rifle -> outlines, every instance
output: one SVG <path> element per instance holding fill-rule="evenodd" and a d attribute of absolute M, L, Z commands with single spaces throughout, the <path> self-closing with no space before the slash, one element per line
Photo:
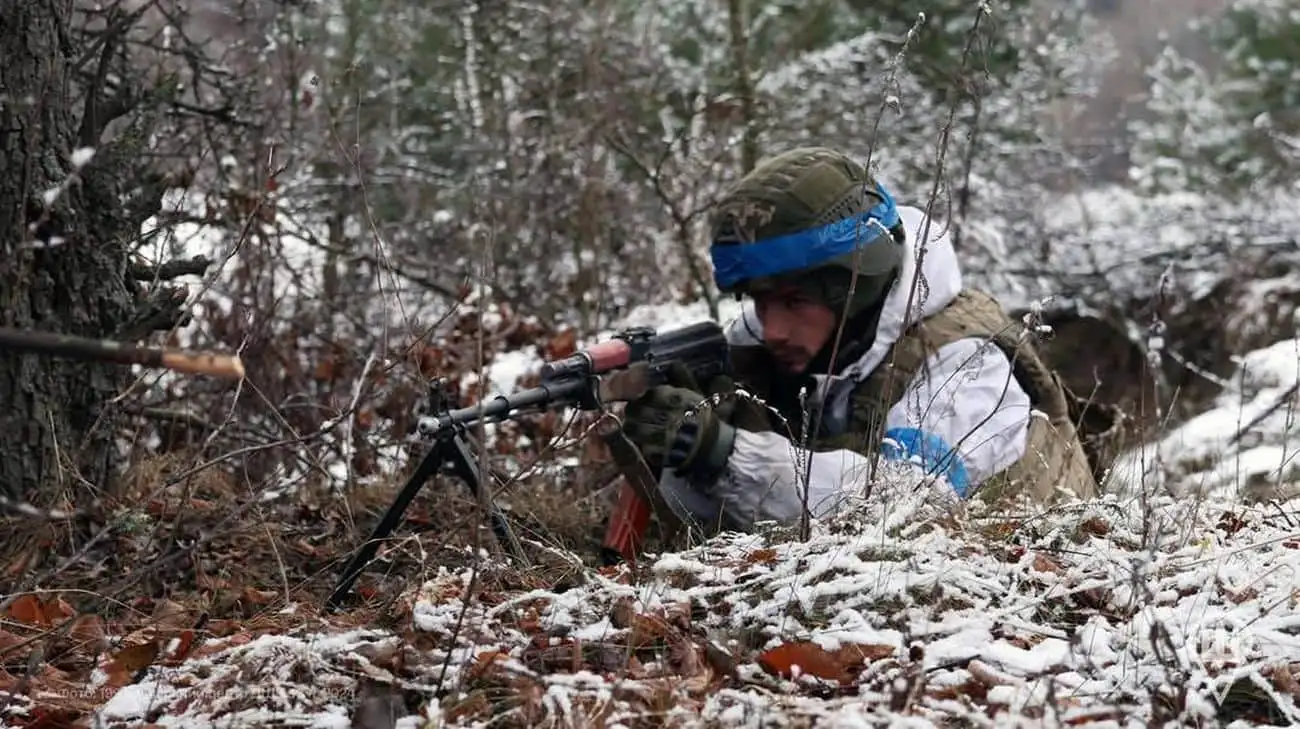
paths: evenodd
<path fill-rule="evenodd" d="M 124 364 L 137 364 L 149 367 L 159 367 L 181 372 L 237 379 L 244 377 L 244 368 L 239 356 L 202 352 L 194 352 L 176 349 L 143 347 L 109 340 L 93 339 L 69 335 L 0 327 L 0 349 L 43 354 L 76 359 L 101 360 Z"/>
<path fill-rule="evenodd" d="M 330 609 L 338 607 L 379 547 L 399 523 L 405 510 L 428 479 L 445 468 L 462 481 L 486 509 L 493 532 L 506 550 L 523 565 L 528 562 L 505 517 L 484 488 L 482 477 L 465 436 L 472 425 L 506 420 L 528 412 L 567 407 L 588 411 L 602 410 L 604 403 L 631 401 L 668 380 L 668 369 L 679 362 L 701 383 L 730 371 L 729 347 L 720 325 L 709 320 L 662 333 L 647 327 L 629 328 L 607 340 L 560 360 L 548 362 L 541 367 L 539 386 L 485 400 L 472 407 L 451 409 L 445 379 L 430 382 L 430 408 L 434 414 L 419 418 L 417 432 L 434 442 L 369 537 L 354 554 L 325 605 Z M 595 428 L 626 478 L 602 543 L 602 560 L 608 565 L 623 559 L 633 561 L 650 515 L 657 515 L 671 534 L 681 524 L 658 491 L 656 478 L 615 419 L 605 417 Z"/>

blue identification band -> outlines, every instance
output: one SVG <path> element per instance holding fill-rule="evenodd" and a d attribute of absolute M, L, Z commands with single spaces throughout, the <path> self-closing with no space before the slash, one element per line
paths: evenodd
<path fill-rule="evenodd" d="M 941 474 L 948 480 L 959 498 L 966 498 L 971 486 L 971 477 L 964 461 L 956 450 L 948 445 L 939 435 L 908 427 L 896 427 L 888 430 L 884 435 L 880 450 L 885 459 L 903 461 L 918 460 L 928 475 Z"/>
<path fill-rule="evenodd" d="M 741 281 L 804 269 L 850 252 L 860 245 L 868 245 L 889 234 L 888 230 L 899 223 L 900 219 L 894 199 L 882 185 L 877 184 L 876 189 L 883 200 L 869 211 L 822 226 L 741 245 L 713 245 L 710 250 L 714 271 L 714 279 L 719 288 L 726 289 Z"/>

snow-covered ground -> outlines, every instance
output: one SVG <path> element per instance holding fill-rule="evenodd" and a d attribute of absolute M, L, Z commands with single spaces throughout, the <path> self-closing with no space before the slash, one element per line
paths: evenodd
<path fill-rule="evenodd" d="M 727 534 L 682 553 L 655 555 L 637 580 L 622 570 L 576 568 L 580 584 L 565 590 L 482 557 L 478 575 L 446 568 L 408 593 L 403 628 L 356 630 L 327 619 L 309 630 L 212 640 L 178 666 L 151 668 L 141 681 L 116 690 L 98 712 L 99 726 L 235 727 L 656 726 L 708 727 L 863 726 L 1142 727 L 1164 723 L 1245 726 L 1261 718 L 1300 724 L 1300 503 L 1246 506 L 1222 487 L 1250 474 L 1283 474 L 1296 482 L 1293 403 L 1272 408 L 1298 378 L 1300 342 L 1289 340 L 1249 355 L 1217 407 L 1170 433 L 1160 445 L 1174 468 L 1178 495 L 1200 483 L 1205 497 L 1109 495 L 1094 502 L 1061 505 L 1047 512 L 988 513 L 977 504 L 954 507 L 938 493 L 916 491 L 914 476 L 885 470 L 869 502 L 815 528 L 807 542 L 775 529 L 752 535 Z M 672 326 L 707 317 L 703 308 L 635 311 L 635 323 Z M 498 358 L 491 380 L 505 390 L 536 361 L 522 355 Z M 396 723 L 351 718 L 385 705 L 395 711 Z"/>
<path fill-rule="evenodd" d="M 1242 357 L 1237 372 L 1227 380 L 1227 388 L 1216 397 L 1215 406 L 1171 430 L 1157 443 L 1147 444 L 1122 455 L 1115 465 L 1113 489 L 1136 493 L 1140 486 L 1167 483 L 1173 492 L 1185 495 L 1208 495 L 1222 499 L 1254 498 L 1262 494 L 1280 493 L 1286 498 L 1300 496 L 1300 394 L 1296 391 L 1300 376 L 1300 339 L 1287 339 Z"/>
<path fill-rule="evenodd" d="M 1283 723 L 1300 722 L 1300 591 L 1300 512 L 1156 499 L 1146 512 L 1112 498 L 1032 517 L 942 512 L 902 496 L 907 477 L 893 475 L 889 527 L 879 528 L 884 503 L 867 504 L 834 523 L 820 524 L 807 542 L 776 534 L 726 535 L 692 550 L 659 556 L 636 585 L 622 572 L 586 572 L 586 584 L 561 592 L 545 588 L 502 590 L 508 569 L 485 562 L 469 597 L 470 570 L 444 570 L 411 595 L 411 629 L 265 635 L 161 671 L 118 691 L 99 713 L 105 728 L 144 721 L 167 727 L 349 726 L 362 679 L 368 693 L 437 697 L 417 710 L 400 709 L 398 726 L 650 726 L 747 727 L 816 726 L 1150 726 L 1148 722 L 1211 725 L 1269 711 Z"/>

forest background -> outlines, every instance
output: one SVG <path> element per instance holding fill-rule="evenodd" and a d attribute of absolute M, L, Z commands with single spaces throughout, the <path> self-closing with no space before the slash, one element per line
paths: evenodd
<path fill-rule="evenodd" d="M 466 401 L 533 382 L 536 364 L 629 325 L 667 326 L 736 311 L 712 288 L 704 220 L 714 196 L 763 156 L 803 143 L 838 147 L 869 162 L 900 202 L 929 209 L 951 232 L 969 282 L 1052 327 L 1047 354 L 1074 390 L 1131 414 L 1127 483 L 1171 494 L 1300 481 L 1289 445 L 1295 390 L 1282 382 L 1273 432 L 1247 434 L 1240 404 L 1255 396 L 1251 353 L 1296 350 L 1300 271 L 1300 4 L 1293 0 L 1120 1 L 987 0 L 557 0 L 547 3 L 372 0 L 115 0 L 106 3 L 5 0 L 0 18 L 1 317 L 10 326 L 240 353 L 248 374 L 239 384 L 148 370 L 0 355 L 0 483 L 12 530 L 3 554 L 8 603 L 36 588 L 86 590 L 73 612 L 113 614 L 105 605 L 201 602 L 212 615 L 327 589 L 342 558 L 374 524 L 411 460 L 409 437 L 429 376 L 449 376 Z M 580 437 L 592 420 L 552 414 L 494 428 L 489 445 L 493 465 L 511 478 L 499 497 L 535 541 L 589 557 L 598 540 L 615 475 L 605 455 Z M 452 483 L 423 493 L 410 514 L 445 546 L 479 544 L 478 511 Z M 1140 443 L 1170 442 L 1182 427 L 1229 401 L 1239 404 L 1234 422 L 1213 424 L 1216 445 L 1146 455 Z M 1242 470 L 1246 447 L 1281 449 L 1283 459 Z M 411 574 L 367 586 L 369 596 L 399 592 Z"/>

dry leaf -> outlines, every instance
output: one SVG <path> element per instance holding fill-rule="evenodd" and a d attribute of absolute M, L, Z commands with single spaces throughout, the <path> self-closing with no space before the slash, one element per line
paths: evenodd
<path fill-rule="evenodd" d="M 546 358 L 552 360 L 562 359 L 571 355 L 577 351 L 577 329 L 568 328 L 553 337 L 547 342 L 545 354 Z"/>
<path fill-rule="evenodd" d="M 636 649 L 647 647 L 665 640 L 676 632 L 665 619 L 657 616 L 645 614 L 639 614 L 632 617 L 631 629 L 628 639 L 630 647 Z"/>
<path fill-rule="evenodd" d="M 814 676 L 843 683 L 848 680 L 845 668 L 834 655 L 812 642 L 790 642 L 766 651 L 759 655 L 758 663 L 766 672 L 785 678 L 793 678 L 795 665 L 801 674 Z"/>
<path fill-rule="evenodd" d="M 430 346 L 420 346 L 415 348 L 414 355 L 417 368 L 421 375 L 427 378 L 437 376 L 442 370 L 445 356 L 441 349 Z"/>
<path fill-rule="evenodd" d="M 368 430 L 372 428 L 374 423 L 374 411 L 368 408 L 357 410 L 355 417 L 357 427 L 362 430 Z"/>
<path fill-rule="evenodd" d="M 32 709 L 29 719 L 21 725 L 25 729 L 75 729 L 78 725 L 77 720 L 81 718 L 80 712 L 59 708 L 39 706 Z"/>
<path fill-rule="evenodd" d="M 1300 684 L 1290 665 L 1284 663 L 1267 667 L 1261 670 L 1262 674 L 1269 678 L 1276 689 L 1300 701 Z M 1296 668 L 1300 670 L 1300 663 L 1296 663 Z"/>
<path fill-rule="evenodd" d="M 1220 588 L 1226 599 L 1231 603 L 1239 605 L 1247 601 L 1258 599 L 1260 595 L 1257 589 L 1253 586 L 1248 586 L 1239 591 L 1233 591 L 1225 587 Z"/>
<path fill-rule="evenodd" d="M 771 564 L 777 562 L 777 553 L 775 549 L 769 548 L 762 548 L 752 552 L 743 560 L 747 564 Z"/>
<path fill-rule="evenodd" d="M 264 605 L 270 603 L 277 598 L 278 592 L 267 590 L 260 590 L 250 587 L 246 587 L 241 594 L 241 600 L 246 603 L 256 605 Z"/>
<path fill-rule="evenodd" d="M 24 639 L 10 632 L 0 629 L 0 654 L 8 653 L 9 649 L 24 642 Z"/>
<path fill-rule="evenodd" d="M 689 630 L 691 626 L 693 608 L 689 600 L 682 600 L 667 604 L 664 610 L 664 618 L 671 625 L 682 630 Z"/>
<path fill-rule="evenodd" d="M 490 669 L 499 661 L 506 659 L 508 656 L 504 651 L 497 649 L 493 649 L 478 653 L 474 663 L 468 673 L 467 678 L 472 681 L 483 678 Z"/>
<path fill-rule="evenodd" d="M 96 615 L 86 614 L 76 618 L 69 634 L 77 642 L 94 648 L 96 650 L 101 650 L 107 647 L 106 638 L 106 633 L 103 619 Z"/>
<path fill-rule="evenodd" d="M 21 554 L 11 562 L 9 566 L 5 568 L 5 575 L 12 578 L 17 576 L 27 571 L 30 565 L 34 564 L 39 553 L 37 549 L 32 549 Z"/>
<path fill-rule="evenodd" d="M 453 723 L 465 718 L 484 718 L 491 715 L 492 706 L 483 691 L 476 691 L 469 694 L 464 700 L 450 705 L 446 710 L 446 718 Z"/>
<path fill-rule="evenodd" d="M 45 619 L 40 600 L 35 595 L 26 594 L 14 601 L 9 607 L 8 614 L 11 619 L 24 624 L 38 626 L 46 626 L 50 625 Z"/>
<path fill-rule="evenodd" d="M 16 600 L 10 605 L 8 613 L 13 620 L 30 625 L 44 627 L 51 627 L 74 615 L 75 611 L 69 604 L 60 597 L 56 596 L 44 600 L 34 594 L 26 594 Z"/>
<path fill-rule="evenodd" d="M 1046 572 L 1059 574 L 1064 571 L 1054 560 L 1041 553 L 1036 553 L 1031 566 L 1031 570 L 1041 572 Z"/>
<path fill-rule="evenodd" d="M 533 607 L 529 607 L 524 612 L 519 619 L 516 626 L 523 632 L 530 635 L 535 635 L 543 631 L 543 627 L 541 621 L 538 611 Z"/>
<path fill-rule="evenodd" d="M 104 667 L 104 671 L 110 676 L 106 684 L 111 687 L 121 687 L 130 683 L 134 674 L 152 664 L 159 654 L 161 646 L 158 640 L 153 640 L 146 643 L 130 646 L 116 652 Z"/>
<path fill-rule="evenodd" d="M 171 600 L 162 600 L 156 604 L 151 616 L 154 625 L 161 630 L 182 630 L 189 627 L 193 622 L 188 609 L 179 603 Z"/>
<path fill-rule="evenodd" d="M 1111 527 L 1106 521 L 1099 517 L 1093 516 L 1080 523 L 1078 529 L 1083 533 L 1098 536 L 1103 536 L 1109 533 Z"/>
<path fill-rule="evenodd" d="M 834 654 L 837 661 L 845 667 L 855 667 L 893 656 L 896 651 L 894 646 L 879 644 L 865 644 L 845 643 Z"/>
<path fill-rule="evenodd" d="M 170 658 L 174 661 L 179 662 L 184 660 L 192 650 L 195 642 L 195 630 L 183 630 L 176 638 L 177 642 L 175 648 L 171 651 Z"/>
<path fill-rule="evenodd" d="M 967 670 L 973 677 L 987 687 L 1015 685 L 1016 680 L 986 663 L 977 659 L 972 659 L 967 666 Z"/>

